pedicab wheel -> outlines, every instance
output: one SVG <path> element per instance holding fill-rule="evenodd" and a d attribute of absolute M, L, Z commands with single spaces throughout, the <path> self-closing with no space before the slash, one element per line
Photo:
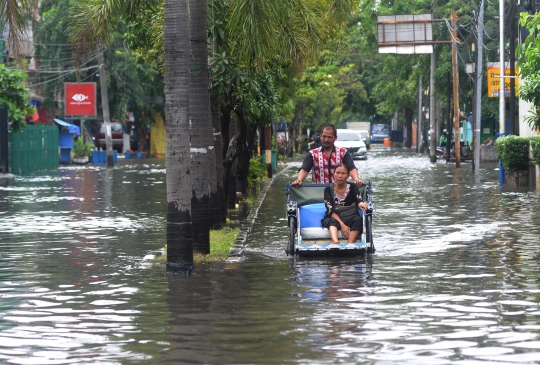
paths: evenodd
<path fill-rule="evenodd" d="M 295 247 L 296 231 L 295 227 L 296 223 L 294 218 L 290 218 L 289 221 L 289 242 L 286 250 L 286 254 L 289 255 L 294 255 L 295 253 Z"/>
<path fill-rule="evenodd" d="M 373 242 L 372 229 L 372 216 L 367 214 L 365 222 L 366 234 L 366 242 L 370 242 L 370 247 L 368 247 L 367 252 L 372 254 L 375 253 L 375 247 Z"/>

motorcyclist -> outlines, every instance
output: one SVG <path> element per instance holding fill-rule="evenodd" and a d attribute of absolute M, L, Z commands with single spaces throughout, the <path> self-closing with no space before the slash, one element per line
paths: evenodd
<path fill-rule="evenodd" d="M 439 143 L 439 147 L 446 149 L 447 139 L 447 130 L 445 129 L 444 128 L 441 134 Z"/>

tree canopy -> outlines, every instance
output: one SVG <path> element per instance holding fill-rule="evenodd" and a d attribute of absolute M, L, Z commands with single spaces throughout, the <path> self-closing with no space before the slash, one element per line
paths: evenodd
<path fill-rule="evenodd" d="M 6 104 L 8 107 L 8 119 L 12 122 L 11 129 L 15 132 L 26 126 L 25 115 L 30 115 L 34 114 L 35 110 L 33 107 L 27 105 L 30 98 L 30 93 L 25 83 L 27 76 L 24 72 L 14 69 L 7 69 L 4 64 L 0 64 L 0 90 L 3 90 L 0 94 L 0 104 Z"/>

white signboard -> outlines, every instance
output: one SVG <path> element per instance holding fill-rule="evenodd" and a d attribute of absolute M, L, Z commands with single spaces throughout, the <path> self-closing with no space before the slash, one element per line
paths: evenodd
<path fill-rule="evenodd" d="M 431 14 L 420 14 L 416 15 L 398 15 L 378 16 L 377 24 L 378 26 L 378 39 L 379 53 L 414 54 L 429 54 L 433 53 L 433 44 L 429 43 L 433 41 L 432 30 L 432 18 Z"/>

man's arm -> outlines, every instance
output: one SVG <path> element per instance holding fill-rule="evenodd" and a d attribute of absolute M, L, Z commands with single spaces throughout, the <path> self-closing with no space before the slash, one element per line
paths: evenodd
<path fill-rule="evenodd" d="M 304 180 L 306 179 L 309 172 L 309 171 L 302 169 L 299 170 L 298 178 L 292 182 L 292 186 L 297 187 L 301 186 Z"/>

